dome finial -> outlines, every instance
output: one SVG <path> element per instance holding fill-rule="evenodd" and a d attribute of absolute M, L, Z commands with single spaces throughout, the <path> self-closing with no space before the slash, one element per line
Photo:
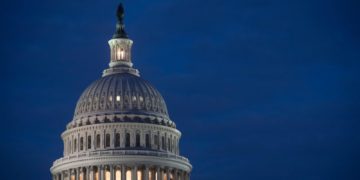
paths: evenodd
<path fill-rule="evenodd" d="M 121 2 L 118 6 L 117 13 L 117 17 L 119 22 L 123 22 L 124 14 L 124 9 L 122 4 Z"/>
<path fill-rule="evenodd" d="M 121 2 L 118 6 L 116 16 L 117 14 L 117 19 L 116 30 L 115 35 L 114 33 L 113 38 L 128 38 L 126 31 L 125 33 L 124 16 L 124 8 Z"/>

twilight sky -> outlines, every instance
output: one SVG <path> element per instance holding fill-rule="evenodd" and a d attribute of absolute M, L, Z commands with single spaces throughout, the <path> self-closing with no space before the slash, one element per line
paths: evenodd
<path fill-rule="evenodd" d="M 133 61 L 143 78 L 151 82 L 163 95 L 167 103 L 171 118 L 183 134 L 181 141 L 181 154 L 189 158 L 194 167 L 192 174 L 192 180 L 218 180 L 222 179 L 245 180 L 360 180 L 360 93 L 360 4 L 358 0 L 153 0 L 125 0 L 126 28 L 130 38 L 134 40 Z M 2 142 L 0 151 L 3 168 L 2 179 L 49 180 L 50 176 L 49 168 L 54 160 L 62 156 L 63 145 L 60 136 L 66 125 L 72 118 L 76 102 L 82 91 L 93 81 L 101 76 L 102 70 L 106 68 L 109 60 L 109 49 L 107 43 L 115 29 L 115 12 L 118 1 L 80 0 L 14 0 L 0 2 L 1 34 L 0 48 L 2 93 L 0 138 Z"/>

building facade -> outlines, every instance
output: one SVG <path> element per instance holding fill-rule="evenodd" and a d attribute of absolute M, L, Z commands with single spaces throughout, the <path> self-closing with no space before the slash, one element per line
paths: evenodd
<path fill-rule="evenodd" d="M 87 87 L 80 97 L 77 103 L 73 120 L 67 124 L 66 129 L 61 135 L 64 144 L 63 157 L 56 160 L 50 170 L 54 180 L 189 180 L 192 167 L 188 159 L 180 155 L 179 144 L 181 133 L 176 127 L 175 123 L 170 119 L 164 99 L 155 87 L 140 77 L 138 69 L 133 68 L 131 56 L 131 49 L 133 42 L 126 34 L 123 21 L 124 15 L 124 7 L 120 4 L 117 11 L 118 20 L 115 34 L 109 42 L 111 54 L 109 68 L 104 70 L 102 77 Z"/>

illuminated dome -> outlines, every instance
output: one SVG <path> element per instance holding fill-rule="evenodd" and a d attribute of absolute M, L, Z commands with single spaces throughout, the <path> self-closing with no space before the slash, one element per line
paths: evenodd
<path fill-rule="evenodd" d="M 91 119 L 96 119 L 96 117 L 103 117 L 111 122 L 116 120 L 123 121 L 135 121 L 133 117 L 138 117 L 139 120 L 142 117 L 146 117 L 149 119 L 160 119 L 167 123 L 170 123 L 169 126 L 174 125 L 169 119 L 166 105 L 164 100 L 160 93 L 149 83 L 137 75 L 124 72 L 119 72 L 108 75 L 106 75 L 92 83 L 82 94 L 77 103 L 77 104 L 73 120 L 75 125 L 89 124 Z"/>
<path fill-rule="evenodd" d="M 109 67 L 103 71 L 102 77 L 89 85 L 81 95 L 77 102 L 73 118 L 67 125 L 65 131 L 60 135 L 63 142 L 63 156 L 54 161 L 50 169 L 52 176 L 52 180 L 189 180 L 192 166 L 187 158 L 180 155 L 180 143 L 181 133 L 176 127 L 174 122 L 170 120 L 165 102 L 159 91 L 146 81 L 140 77 L 138 70 L 132 67 L 131 50 L 133 42 L 126 34 L 123 21 L 124 13 L 123 7 L 120 3 L 117 13 L 118 20 L 114 37 L 108 41 L 110 48 L 110 60 Z"/>

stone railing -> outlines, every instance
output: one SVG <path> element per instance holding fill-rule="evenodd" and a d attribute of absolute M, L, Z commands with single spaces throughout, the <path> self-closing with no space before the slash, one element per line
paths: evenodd
<path fill-rule="evenodd" d="M 88 157 L 93 157 L 110 156 L 114 156 L 131 155 L 150 156 L 172 158 L 184 161 L 188 163 L 190 163 L 188 159 L 184 157 L 169 153 L 156 151 L 140 150 L 106 150 L 102 151 L 81 152 L 74 155 L 67 156 L 54 161 L 53 165 L 67 161 L 79 158 Z"/>

